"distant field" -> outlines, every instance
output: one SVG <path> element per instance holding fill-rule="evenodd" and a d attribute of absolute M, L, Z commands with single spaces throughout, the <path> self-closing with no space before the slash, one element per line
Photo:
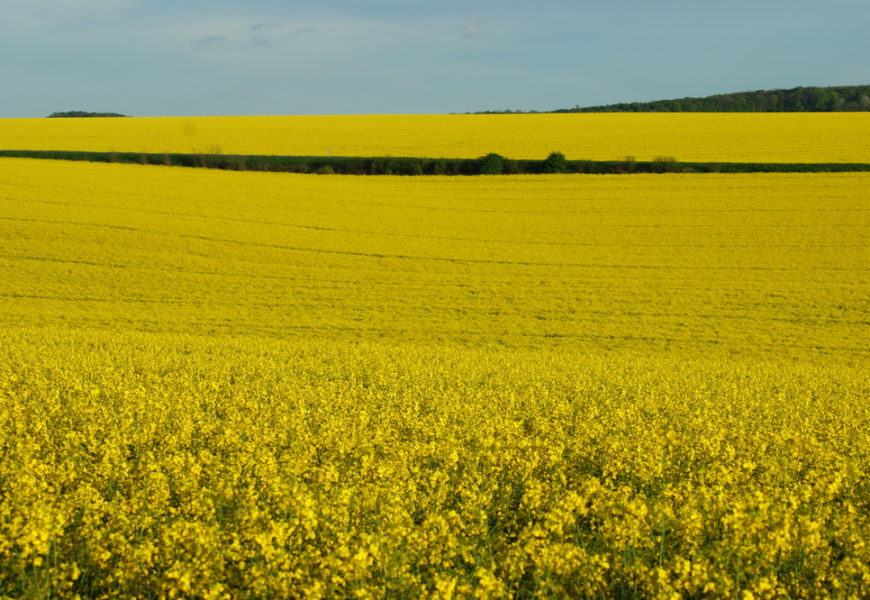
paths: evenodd
<path fill-rule="evenodd" d="M 571 159 L 620 160 L 629 155 L 645 161 L 658 156 L 672 156 L 681 161 L 870 163 L 870 113 L 705 113 L 609 114 L 316 116 L 155 118 L 101 119 L 0 119 L 0 150 L 65 150 L 337 156 L 394 156 L 474 158 L 493 152 L 515 159 L 540 159 L 557 150 Z"/>
<path fill-rule="evenodd" d="M 0 597 L 380 598 L 862 598 L 869 576 L 870 407 L 870 174 L 413 177 L 314 176 L 0 158 Z"/>

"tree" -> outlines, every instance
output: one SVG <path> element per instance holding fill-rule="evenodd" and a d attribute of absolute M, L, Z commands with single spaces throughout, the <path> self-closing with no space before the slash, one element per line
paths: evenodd
<path fill-rule="evenodd" d="M 676 158 L 672 156 L 655 156 L 652 162 L 652 171 L 658 173 L 677 172 L 678 168 L 678 163 Z"/>
<path fill-rule="evenodd" d="M 124 117 L 128 116 L 119 113 L 103 112 L 77 111 L 62 111 L 60 112 L 55 112 L 49 115 L 48 118 L 76 118 L 99 117 Z"/>
<path fill-rule="evenodd" d="M 505 168 L 505 158 L 497 153 L 490 153 L 478 159 L 478 168 L 480 174 L 491 175 L 495 175 L 504 174 Z"/>
<path fill-rule="evenodd" d="M 544 162 L 544 173 L 565 173 L 568 169 L 568 163 L 564 154 L 560 152 L 552 152 Z"/>

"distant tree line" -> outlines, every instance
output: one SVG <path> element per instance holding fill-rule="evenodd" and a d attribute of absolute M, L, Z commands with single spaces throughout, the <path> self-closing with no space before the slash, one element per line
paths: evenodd
<path fill-rule="evenodd" d="M 147 165 L 191 167 L 231 170 L 323 174 L 368 175 L 402 175 L 406 176 L 435 175 L 459 176 L 464 175 L 509 175 L 559 173 L 609 174 L 654 173 L 740 173 L 763 172 L 838 172 L 857 171 L 870 172 L 870 164 L 858 163 L 752 163 L 682 162 L 671 156 L 659 156 L 650 161 L 640 161 L 630 156 L 617 160 L 569 160 L 561 152 L 553 152 L 545 159 L 510 159 L 495 153 L 476 158 L 355 157 L 326 157 L 229 155 L 214 153 L 188 154 L 160 153 L 0 150 L 0 157 L 15 157 L 100 162 L 133 163 Z"/>
<path fill-rule="evenodd" d="M 809 112 L 860 111 L 870 111 L 870 85 L 856 86 L 826 87 L 800 87 L 784 90 L 764 90 L 716 95 L 696 98 L 686 98 L 648 102 L 621 103 L 617 104 L 556 110 L 552 112 Z"/>
<path fill-rule="evenodd" d="M 127 115 L 118 113 L 108 112 L 71 111 L 63 111 L 61 112 L 54 112 L 47 117 L 50 118 L 77 118 L 100 117 L 127 117 Z"/>
<path fill-rule="evenodd" d="M 714 95 L 705 97 L 694 97 L 646 102 L 623 103 L 595 106 L 566 108 L 549 111 L 497 110 L 477 111 L 472 114 L 537 114 L 541 112 L 558 113 L 603 112 L 826 112 L 849 111 L 870 111 L 870 85 L 855 86 L 819 87 L 800 87 L 784 90 L 763 90 Z"/>

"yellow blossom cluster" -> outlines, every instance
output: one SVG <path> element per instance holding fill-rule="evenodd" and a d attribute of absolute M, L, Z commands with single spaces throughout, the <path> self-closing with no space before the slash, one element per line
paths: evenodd
<path fill-rule="evenodd" d="M 0 363 L 0 593 L 11 597 L 374 598 L 641 597 L 860 598 L 870 584 L 870 518 L 867 511 L 870 415 L 866 369 L 792 361 L 772 362 L 520 349 L 468 348 L 397 343 L 246 339 L 104 331 L 6 328 Z"/>

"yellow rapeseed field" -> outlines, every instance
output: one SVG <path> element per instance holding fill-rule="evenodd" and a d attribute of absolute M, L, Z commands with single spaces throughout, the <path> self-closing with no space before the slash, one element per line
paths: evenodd
<path fill-rule="evenodd" d="M 619 113 L 492 115 L 368 115 L 241 117 L 112 118 L 82 119 L 0 119 L 0 149 L 31 150 L 64 150 L 291 155 L 318 156 L 394 156 L 474 158 L 493 152 L 512 158 L 540 159 L 557 150 L 572 159 L 620 160 L 629 155 L 645 161 L 658 156 L 672 156 L 682 161 L 745 162 L 870 162 L 870 112 L 845 113 Z"/>
<path fill-rule="evenodd" d="M 863 598 L 870 587 L 870 320 L 870 174 L 436 177 L 356 177 L 231 172 L 0 158 L 0 596 L 78 598 Z"/>
<path fill-rule="evenodd" d="M 160 332 L 341 336 L 453 341 L 457 338 L 516 346 L 564 345 L 708 348 L 743 353 L 865 353 L 870 280 L 868 174 L 559 176 L 447 177 L 333 177 L 2 159 L 0 163 L 0 224 L 3 228 L 1 323 L 118 328 Z"/>

